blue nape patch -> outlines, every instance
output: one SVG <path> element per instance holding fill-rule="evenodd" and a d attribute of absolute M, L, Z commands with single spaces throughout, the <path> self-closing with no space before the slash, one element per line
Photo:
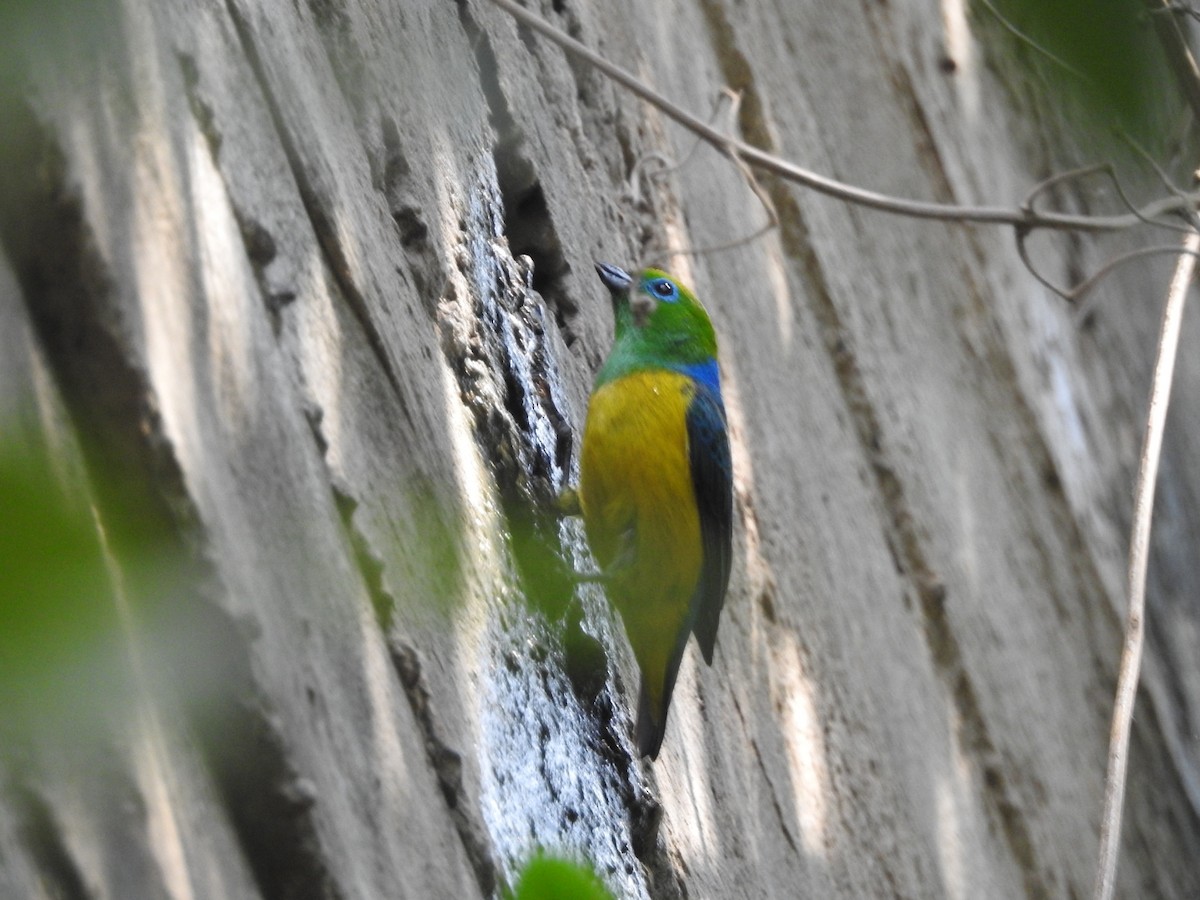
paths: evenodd
<path fill-rule="evenodd" d="M 711 358 L 705 362 L 692 364 L 679 367 L 679 370 L 703 385 L 711 389 L 717 398 L 721 398 L 719 368 L 716 360 Z"/>

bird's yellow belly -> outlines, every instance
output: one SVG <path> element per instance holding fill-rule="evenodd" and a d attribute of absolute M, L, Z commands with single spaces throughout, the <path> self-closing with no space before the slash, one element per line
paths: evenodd
<path fill-rule="evenodd" d="M 665 666 L 673 641 L 662 636 L 675 634 L 688 614 L 702 564 L 702 542 L 690 466 L 686 416 L 695 388 L 690 379 L 678 373 L 658 371 L 634 373 L 600 387 L 591 397 L 581 453 L 580 497 L 589 543 L 599 565 L 611 574 L 608 593 L 622 614 L 633 648 L 643 666 Z"/>

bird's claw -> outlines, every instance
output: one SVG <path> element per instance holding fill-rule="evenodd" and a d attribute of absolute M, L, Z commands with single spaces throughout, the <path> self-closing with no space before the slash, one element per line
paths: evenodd
<path fill-rule="evenodd" d="M 555 499 L 554 504 L 554 508 L 557 513 L 562 516 L 578 516 L 582 515 L 582 508 L 578 493 L 575 489 L 567 488 L 560 492 Z"/>

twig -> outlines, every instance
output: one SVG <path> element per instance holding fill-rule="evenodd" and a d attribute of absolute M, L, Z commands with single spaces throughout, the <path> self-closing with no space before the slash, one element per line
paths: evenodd
<path fill-rule="evenodd" d="M 1082 72 L 1059 57 L 1020 30 L 1011 22 L 988 0 L 979 0 L 984 7 L 990 11 L 1000 24 L 1020 41 L 1025 43 L 1064 70 L 1078 78 L 1085 83 L 1089 83 L 1089 79 Z"/>
<path fill-rule="evenodd" d="M 1137 249 L 1120 255 L 1108 261 L 1095 273 L 1072 287 L 1060 288 L 1039 272 L 1029 254 L 1027 242 L 1031 230 L 1019 225 L 1015 230 L 1018 255 L 1032 276 L 1050 291 L 1070 303 L 1074 303 L 1089 293 L 1095 285 L 1117 267 L 1134 259 L 1155 255 L 1181 253 L 1180 248 L 1175 246 L 1159 246 Z M 1127 196 L 1111 163 L 1101 163 L 1055 174 L 1034 185 L 1020 207 L 1030 215 L 1036 215 L 1036 201 L 1040 196 L 1059 184 L 1097 174 L 1107 175 L 1119 198 L 1131 214 L 1140 218 L 1141 214 Z M 1145 224 L 1191 234 L 1193 227 L 1142 219 Z M 1161 168 L 1154 166 L 1172 195 L 1186 197 L 1185 193 L 1169 182 Z M 1076 314 L 1076 321 L 1082 321 L 1091 310 L 1081 306 Z M 1190 222 L 1195 222 L 1195 213 L 1191 211 L 1180 211 L 1180 216 Z"/>
<path fill-rule="evenodd" d="M 635 172 L 650 157 L 657 157 L 662 164 L 662 168 L 653 173 L 649 173 L 647 177 L 660 177 L 684 169 L 695 155 L 701 145 L 708 143 L 698 136 L 682 160 L 675 162 L 671 160 L 662 153 L 652 152 L 642 157 L 634 166 Z M 731 119 L 736 123 L 737 111 L 741 101 L 741 92 L 724 86 L 717 96 L 712 113 L 709 120 L 709 124 L 716 122 L 726 99 L 730 100 L 731 112 Z"/>
<path fill-rule="evenodd" d="M 1113 181 L 1118 182 L 1110 164 L 1106 163 L 1098 163 L 1054 174 L 1039 182 L 1029 191 L 1022 205 L 1023 209 L 1033 210 L 1037 198 L 1050 189 L 1062 183 L 1079 179 L 1090 175 L 1102 173 L 1108 174 Z"/>
<path fill-rule="evenodd" d="M 629 180 L 631 201 L 635 207 L 642 203 L 642 186 L 643 178 L 648 180 L 656 175 L 664 175 L 676 169 L 678 165 L 664 153 L 657 151 L 651 151 L 644 154 L 635 162 L 630 171 Z M 652 162 L 658 163 L 661 167 L 655 172 L 644 172 L 647 164 Z"/>
<path fill-rule="evenodd" d="M 1165 188 L 1173 195 L 1179 197 L 1186 196 L 1186 192 L 1175 184 L 1164 169 L 1143 146 L 1129 134 L 1122 132 L 1120 136 L 1153 170 Z M 1200 230 L 1200 222 L 1194 209 L 1188 209 L 1179 213 L 1187 222 L 1187 226 L 1168 226 L 1163 222 L 1163 227 L 1171 227 L 1183 234 L 1188 234 L 1195 230 Z M 1120 187 L 1114 172 L 1113 179 L 1120 191 Z"/>
<path fill-rule="evenodd" d="M 1169 14 L 1173 15 L 1177 14 L 1182 16 L 1200 20 L 1200 14 L 1189 3 L 1183 2 L 1170 2 L 1165 4 L 1159 9 L 1151 9 L 1151 15 Z"/>
<path fill-rule="evenodd" d="M 757 180 L 749 166 L 738 156 L 736 150 L 728 146 L 724 149 L 726 155 L 737 168 L 763 207 L 767 215 L 767 222 L 750 234 L 723 243 L 695 248 L 686 247 L 676 250 L 665 250 L 664 255 L 668 258 L 679 256 L 697 256 L 727 251 L 749 244 L 778 227 L 779 221 L 777 211 L 769 195 Z"/>
<path fill-rule="evenodd" d="M 1144 635 L 1145 587 L 1148 562 L 1149 542 L 1156 479 L 1185 302 L 1200 250 L 1200 233 L 1194 232 L 1186 238 L 1168 293 L 1162 320 L 1149 400 L 1149 407 L 1135 493 L 1128 568 L 1128 589 L 1129 605 L 1110 736 L 1098 867 L 1093 900 L 1110 900 L 1114 890 L 1128 758 L 1130 727 L 1138 682 Z"/>
<path fill-rule="evenodd" d="M 1066 300 L 1073 303 L 1083 298 L 1102 280 L 1114 270 L 1127 262 L 1152 256 L 1167 255 L 1190 255 L 1200 257 L 1197 253 L 1189 251 L 1184 247 L 1169 245 L 1161 245 L 1138 248 L 1122 253 L 1105 261 L 1099 269 L 1068 291 L 1060 292 L 1051 285 L 1047 285 Z M 1092 305 L 1085 303 L 1078 308 L 1075 319 L 1082 320 L 1091 312 Z"/>
<path fill-rule="evenodd" d="M 763 207 L 767 215 L 767 222 L 750 234 L 719 244 L 675 249 L 663 248 L 661 258 L 668 259 L 678 256 L 698 256 L 731 250 L 749 244 L 779 226 L 779 219 L 774 203 L 767 192 L 761 185 L 750 168 L 740 157 L 732 139 L 727 136 L 722 145 L 715 147 L 733 163 Z M 631 180 L 636 175 L 634 194 L 634 203 L 640 202 L 640 167 L 651 158 L 663 163 L 664 167 L 646 177 L 657 177 L 684 168 L 702 143 L 712 144 L 703 138 L 698 138 L 686 157 L 680 163 L 672 164 L 663 154 L 655 153 L 644 155 L 635 165 Z M 714 122 L 720 111 L 722 97 L 728 97 L 731 101 L 731 121 L 736 122 L 743 93 L 725 87 L 719 96 L 711 118 Z M 644 261 L 648 264 L 660 255 L 657 252 Z"/>
<path fill-rule="evenodd" d="M 1200 68 L 1192 54 L 1180 24 L 1173 15 L 1153 15 L 1170 9 L 1170 4 L 1162 0 L 1143 0 L 1145 8 L 1151 13 L 1150 17 L 1168 62 L 1168 66 L 1175 78 L 1177 86 L 1189 105 L 1195 117 L 1200 121 Z"/>
<path fill-rule="evenodd" d="M 843 183 L 803 168 L 789 161 L 726 135 L 677 105 L 622 68 L 612 63 L 511 0 L 490 1 L 530 28 L 582 59 L 655 107 L 667 116 L 724 152 L 734 152 L 744 163 L 835 198 L 885 212 L 920 219 L 1015 226 L 1028 230 L 1043 229 L 1064 231 L 1107 232 L 1121 231 L 1163 214 L 1192 208 L 1200 202 L 1200 193 L 1159 199 L 1144 206 L 1135 214 L 1104 216 L 1074 215 L 998 207 L 963 206 L 898 198 Z"/>
<path fill-rule="evenodd" d="M 1022 210 L 1030 214 L 1035 213 L 1035 200 L 1049 189 L 1062 183 L 1097 174 L 1104 174 L 1111 183 L 1122 205 L 1135 217 L 1144 224 L 1177 232 L 1181 234 L 1189 234 L 1193 229 L 1188 225 L 1179 225 L 1175 223 L 1145 218 L 1126 193 L 1112 163 L 1104 162 L 1054 174 L 1035 185 L 1027 195 L 1021 206 Z M 1122 133 L 1125 139 L 1135 151 L 1142 155 L 1154 169 L 1171 195 L 1184 200 L 1189 197 L 1186 193 L 1170 182 L 1162 168 L 1130 138 Z M 1190 207 L 1171 211 L 1176 215 L 1189 221 L 1194 214 Z"/>

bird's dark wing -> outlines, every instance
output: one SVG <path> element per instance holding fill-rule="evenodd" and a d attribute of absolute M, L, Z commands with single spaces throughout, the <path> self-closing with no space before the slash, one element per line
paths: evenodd
<path fill-rule="evenodd" d="M 706 663 L 711 664 L 719 621 L 730 574 L 732 555 L 732 467 L 725 412 L 720 396 L 705 384 L 696 381 L 696 391 L 688 408 L 686 418 L 692 483 L 699 517 L 703 555 L 700 577 L 692 600 L 693 628 Z"/>

